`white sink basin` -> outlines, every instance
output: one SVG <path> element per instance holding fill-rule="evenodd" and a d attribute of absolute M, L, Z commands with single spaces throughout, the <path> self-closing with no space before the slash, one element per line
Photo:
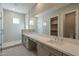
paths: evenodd
<path fill-rule="evenodd" d="M 52 43 L 56 43 L 58 42 L 54 40 L 50 40 L 47 42 Z"/>
<path fill-rule="evenodd" d="M 53 44 L 59 44 L 57 45 L 61 44 L 59 45 L 63 44 L 63 41 L 59 40 L 50 40 L 46 42 Z"/>

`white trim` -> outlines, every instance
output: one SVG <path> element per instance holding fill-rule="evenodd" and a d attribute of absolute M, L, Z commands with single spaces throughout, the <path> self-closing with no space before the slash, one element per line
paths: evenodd
<path fill-rule="evenodd" d="M 63 13 L 64 14 L 66 14 L 74 12 L 78 10 L 79 9 L 72 9 L 74 10 L 70 10 Z"/>
<path fill-rule="evenodd" d="M 78 25 L 79 19 L 78 21 L 79 17 L 78 18 L 79 14 L 79 9 L 76 9 L 76 39 L 79 39 L 78 35 L 79 37 L 78 27 L 79 29 Z"/>
<path fill-rule="evenodd" d="M 60 32 L 61 37 L 63 37 L 63 26 L 64 18 L 62 13 L 61 15 L 60 19 L 61 17 L 60 24 L 61 28 L 60 26 L 61 31 L 60 29 L 61 34 Z"/>
<path fill-rule="evenodd" d="M 78 39 L 78 32 L 77 34 L 78 30 L 78 24 L 77 26 L 78 22 L 78 9 L 73 9 L 75 10 L 70 10 L 66 12 L 64 12 L 62 17 L 63 21 L 63 26 L 64 26 L 65 14 L 72 13 L 72 12 L 76 12 L 76 24 L 75 22 L 76 28 L 75 26 L 76 30 L 75 33 L 76 31 L 76 39 Z M 63 27 L 62 28 L 63 30 Z M 62 33 L 63 33 L 63 32 L 62 31 Z M 63 35 L 63 37 L 64 37 L 64 36 Z"/>

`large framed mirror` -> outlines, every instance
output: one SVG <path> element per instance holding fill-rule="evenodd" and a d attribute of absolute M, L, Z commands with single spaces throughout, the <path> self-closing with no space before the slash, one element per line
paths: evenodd
<path fill-rule="evenodd" d="M 68 38 L 76 39 L 76 21 L 77 19 L 76 18 L 77 14 L 75 10 L 73 11 L 71 11 L 64 14 L 64 18 L 63 27 L 63 36 L 67 38 Z"/>

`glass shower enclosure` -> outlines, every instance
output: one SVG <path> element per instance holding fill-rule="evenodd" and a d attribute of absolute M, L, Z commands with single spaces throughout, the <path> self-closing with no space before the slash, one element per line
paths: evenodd
<path fill-rule="evenodd" d="M 0 17 L 0 54 L 1 56 L 2 48 L 2 44 L 3 34 L 3 30 L 2 26 L 3 28 L 2 23 L 2 17 Z"/>

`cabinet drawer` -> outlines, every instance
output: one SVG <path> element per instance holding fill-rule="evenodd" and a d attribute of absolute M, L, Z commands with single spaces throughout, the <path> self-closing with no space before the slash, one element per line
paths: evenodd
<path fill-rule="evenodd" d="M 61 55 L 66 56 L 74 56 L 71 54 L 64 53 Z"/>
<path fill-rule="evenodd" d="M 61 56 L 63 54 L 61 52 L 53 48 L 46 46 L 45 46 L 48 51 L 50 52 L 52 56 Z"/>
<path fill-rule="evenodd" d="M 50 51 L 50 52 L 52 56 L 61 56 L 62 54 L 63 53 L 53 48 L 48 50 Z"/>

